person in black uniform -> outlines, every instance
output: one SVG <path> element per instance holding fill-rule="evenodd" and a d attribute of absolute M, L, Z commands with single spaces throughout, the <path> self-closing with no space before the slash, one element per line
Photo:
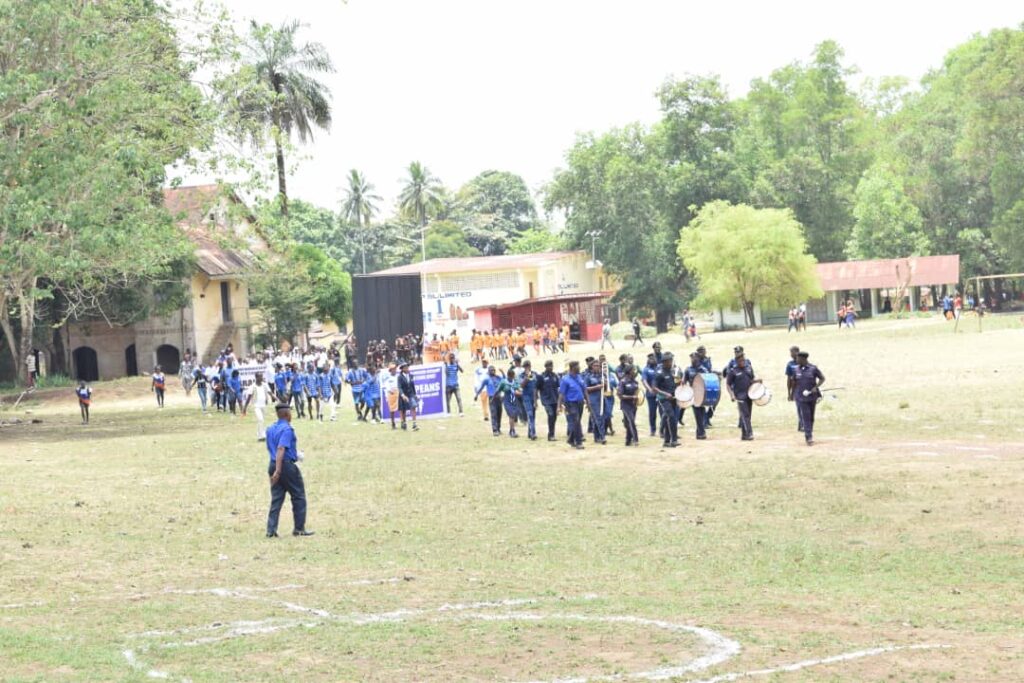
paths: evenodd
<path fill-rule="evenodd" d="M 704 344 L 697 347 L 696 352 L 700 358 L 700 362 L 703 372 L 711 373 L 715 372 L 713 368 L 712 361 L 706 350 Z M 715 406 L 710 406 L 705 409 L 705 428 L 712 428 L 711 421 L 714 415 L 715 410 Z"/>
<path fill-rule="evenodd" d="M 673 355 L 669 352 L 662 355 L 662 363 L 654 379 L 654 388 L 657 396 L 658 406 L 661 417 L 661 431 L 664 446 L 673 448 L 679 446 L 678 435 L 678 426 L 675 409 L 675 398 L 674 394 L 676 383 L 673 373 Z"/>
<path fill-rule="evenodd" d="M 800 350 L 796 345 L 790 348 L 790 360 L 787 364 L 785 370 L 787 381 L 788 400 L 791 402 L 795 401 L 795 379 L 794 381 L 795 370 L 798 364 L 798 357 Z M 804 429 L 801 410 L 799 404 L 797 404 L 798 426 L 798 431 L 803 433 Z"/>
<path fill-rule="evenodd" d="M 540 402 L 546 411 L 548 428 L 547 441 L 556 441 L 555 433 L 558 411 L 560 377 L 553 369 L 553 361 L 547 360 L 544 365 L 544 370 L 537 378 L 537 391 Z"/>
<path fill-rule="evenodd" d="M 657 396 L 654 390 L 654 381 L 658 371 L 657 362 L 654 353 L 647 355 L 647 363 L 640 373 L 640 380 L 646 392 L 646 396 L 648 408 L 648 417 L 650 429 L 650 436 L 655 437 L 657 430 L 657 419 L 658 415 Z"/>
<path fill-rule="evenodd" d="M 641 346 L 645 345 L 642 337 L 641 326 L 640 321 L 635 317 L 632 322 L 633 335 L 634 337 L 632 346 L 635 347 L 638 342 Z"/>
<path fill-rule="evenodd" d="M 741 430 L 742 440 L 746 441 L 753 440 L 751 417 L 753 401 L 748 397 L 748 391 L 751 385 L 761 381 L 755 378 L 752 366 L 748 364 L 741 347 L 737 347 L 734 362 L 730 363 L 726 376 L 726 385 L 732 401 L 737 403 L 739 411 L 739 426 Z"/>
<path fill-rule="evenodd" d="M 626 435 L 626 446 L 639 446 L 639 438 L 636 423 L 637 402 L 642 390 L 636 376 L 636 368 L 630 364 L 624 368 L 622 380 L 617 388 L 620 401 L 620 405 L 623 415 L 623 423 Z"/>
<path fill-rule="evenodd" d="M 800 415 L 806 442 L 808 446 L 813 446 L 813 430 L 816 405 L 821 395 L 820 387 L 826 379 L 820 369 L 808 362 L 809 353 L 801 350 L 797 355 L 797 366 L 794 372 L 793 379 L 795 399 Z"/>
<path fill-rule="evenodd" d="M 418 431 L 417 420 L 417 410 L 418 400 L 414 382 L 409 372 L 409 363 L 403 362 L 400 367 L 400 373 L 398 377 L 399 409 L 402 430 L 407 430 L 407 412 L 411 413 L 412 425 L 412 431 Z"/>
<path fill-rule="evenodd" d="M 734 358 L 729 361 L 722 372 L 721 377 L 726 378 L 731 370 L 736 366 L 738 357 L 744 354 L 744 350 L 742 346 L 736 346 L 734 349 Z M 751 373 L 753 373 L 753 367 L 751 362 L 747 358 L 746 364 L 750 369 Z M 737 428 L 742 429 L 742 424 L 741 419 L 738 418 L 737 424 Z"/>
<path fill-rule="evenodd" d="M 683 383 L 692 386 L 695 377 L 705 372 L 701 357 L 699 353 L 695 352 L 690 354 L 691 365 L 684 370 L 683 379 Z M 707 410 L 704 406 L 699 407 L 693 404 L 692 409 L 696 424 L 696 439 L 705 441 L 706 437 Z"/>

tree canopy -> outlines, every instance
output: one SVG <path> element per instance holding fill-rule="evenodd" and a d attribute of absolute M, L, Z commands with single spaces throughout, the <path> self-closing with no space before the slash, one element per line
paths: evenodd
<path fill-rule="evenodd" d="M 770 307 L 788 305 L 822 295 L 815 268 L 815 259 L 807 253 L 807 246 L 802 227 L 789 209 L 759 209 L 746 205 L 732 205 L 722 200 L 706 204 L 681 233 L 678 248 L 679 257 L 697 279 L 701 293 L 700 300 L 711 307 L 730 309 L 739 306 L 744 311 L 747 326 L 756 326 L 755 306 Z"/>

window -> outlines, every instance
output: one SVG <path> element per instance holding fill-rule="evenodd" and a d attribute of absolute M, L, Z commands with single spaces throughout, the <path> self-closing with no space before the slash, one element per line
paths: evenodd
<path fill-rule="evenodd" d="M 476 273 L 443 275 L 439 278 L 428 276 L 426 289 L 427 293 L 447 293 L 482 290 L 515 288 L 520 286 L 519 273 L 512 271 L 477 274 Z"/>

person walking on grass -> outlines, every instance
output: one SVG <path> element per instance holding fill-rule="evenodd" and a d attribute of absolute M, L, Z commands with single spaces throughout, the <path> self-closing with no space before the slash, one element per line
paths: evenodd
<path fill-rule="evenodd" d="M 610 319 L 606 318 L 605 317 L 602 328 L 602 340 L 600 349 L 604 350 L 606 342 L 613 350 L 615 348 L 612 339 L 612 329 L 610 323 Z"/>
<path fill-rule="evenodd" d="M 166 383 L 166 379 L 161 367 L 162 366 L 156 365 L 152 374 L 152 379 L 151 390 L 156 396 L 158 406 L 159 410 L 164 408 L 164 398 Z"/>
<path fill-rule="evenodd" d="M 399 410 L 402 430 L 407 430 L 407 413 L 411 413 L 412 431 L 418 431 L 417 416 L 418 399 L 414 381 L 409 371 L 409 366 L 408 362 L 403 362 L 400 368 L 400 373 L 398 376 L 398 388 Z"/>
<path fill-rule="evenodd" d="M 813 431 L 816 405 L 821 396 L 820 386 L 825 383 L 825 378 L 820 369 L 808 362 L 809 354 L 805 351 L 798 351 L 797 356 L 797 366 L 794 371 L 792 392 L 800 414 L 800 422 L 807 446 L 814 446 Z"/>
<path fill-rule="evenodd" d="M 84 381 L 81 381 L 76 389 L 76 393 L 82 418 L 82 425 L 89 425 L 89 412 L 91 403 L 92 389 L 88 387 Z"/>
<path fill-rule="evenodd" d="M 448 413 L 451 414 L 451 399 L 453 395 L 456 399 L 460 417 L 464 417 L 463 407 L 459 385 L 459 374 L 465 372 L 456 359 L 455 353 L 450 352 L 447 356 L 447 361 L 444 366 L 445 374 L 445 386 L 446 408 Z"/>
<path fill-rule="evenodd" d="M 644 341 L 642 337 L 642 330 L 640 322 L 638 318 L 634 318 L 632 322 L 633 340 L 632 347 L 635 347 L 638 343 L 642 346 L 644 346 Z"/>
<path fill-rule="evenodd" d="M 293 536 L 310 536 L 315 533 L 305 529 L 307 505 L 303 479 L 298 463 L 301 458 L 294 429 L 291 425 L 291 406 L 285 402 L 276 405 L 277 422 L 268 429 L 266 435 L 266 444 L 270 459 L 268 471 L 271 490 L 271 502 L 267 521 L 266 538 L 278 538 L 277 530 L 280 513 L 286 495 L 290 496 L 294 523 Z"/>
<path fill-rule="evenodd" d="M 269 407 L 272 394 L 270 387 L 264 382 L 263 373 L 256 373 L 254 385 L 249 389 L 249 395 L 246 401 L 246 406 L 251 400 L 253 407 L 257 430 L 257 440 L 261 442 L 266 440 L 265 417 L 265 409 Z"/>
<path fill-rule="evenodd" d="M 200 362 L 193 371 L 193 385 L 195 388 L 201 404 L 201 409 L 203 414 L 207 413 L 208 392 L 208 382 L 205 369 Z"/>

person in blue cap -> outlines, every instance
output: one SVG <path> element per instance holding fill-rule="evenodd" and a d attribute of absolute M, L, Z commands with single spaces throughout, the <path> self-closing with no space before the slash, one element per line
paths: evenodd
<path fill-rule="evenodd" d="M 291 405 L 286 403 L 278 403 L 276 407 L 278 421 L 267 429 L 266 443 L 270 459 L 268 471 L 271 489 L 271 503 L 267 521 L 266 535 L 269 539 L 278 537 L 277 530 L 280 512 L 287 494 L 291 499 L 294 523 L 293 536 L 312 536 L 314 532 L 306 530 L 305 526 L 307 510 L 307 503 L 302 475 L 298 465 L 301 456 L 297 444 L 297 439 L 291 423 Z"/>

